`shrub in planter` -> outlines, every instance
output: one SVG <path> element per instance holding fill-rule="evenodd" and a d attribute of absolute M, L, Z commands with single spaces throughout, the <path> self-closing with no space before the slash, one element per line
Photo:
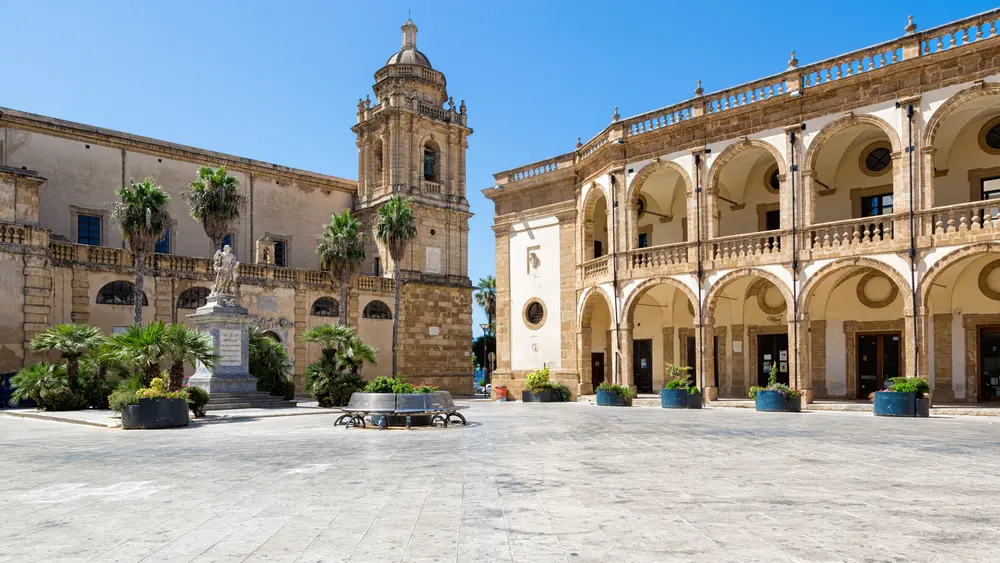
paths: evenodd
<path fill-rule="evenodd" d="M 128 405 L 137 405 L 139 400 L 138 396 L 136 395 L 135 391 L 131 391 L 122 389 L 117 389 L 110 394 L 108 398 L 109 408 L 114 411 L 121 413 Z"/>
<path fill-rule="evenodd" d="M 524 402 L 564 402 L 569 401 L 571 394 L 570 390 L 565 385 L 550 380 L 550 369 L 547 365 L 542 368 L 529 373 L 525 377 L 525 388 L 521 395 Z"/>
<path fill-rule="evenodd" d="M 669 378 L 661 392 L 661 408 L 668 408 L 680 409 L 693 408 L 700 408 L 701 404 L 700 399 L 700 393 L 698 389 L 692 385 L 687 372 L 692 368 L 688 367 L 682 367 L 675 364 L 667 364 L 666 372 Z M 698 395 L 698 407 L 690 407 L 692 402 L 689 396 L 693 393 Z"/>
<path fill-rule="evenodd" d="M 687 408 L 692 409 L 701 409 L 703 405 L 702 399 L 702 395 L 700 391 L 697 387 L 693 386 L 689 386 L 687 390 L 688 392 L 688 403 Z"/>
<path fill-rule="evenodd" d="M 186 390 L 167 391 L 167 381 L 165 376 L 153 378 L 149 388 L 141 389 L 135 393 L 138 398 L 138 404 L 125 406 L 122 411 L 122 429 L 145 429 L 181 427 L 189 425 L 188 404 L 189 395 Z"/>
<path fill-rule="evenodd" d="M 87 407 L 98 409 L 109 409 L 108 397 L 116 389 L 118 382 L 109 380 L 102 378 L 95 374 L 91 374 L 81 370 L 79 381 L 80 388 L 78 394 Z"/>
<path fill-rule="evenodd" d="M 889 385 L 887 389 L 873 393 L 872 397 L 874 401 L 873 412 L 876 416 L 929 416 L 929 402 L 925 395 L 930 392 L 930 386 L 927 379 L 917 377 L 913 378 L 897 377 L 889 380 Z"/>
<path fill-rule="evenodd" d="M 405 381 L 405 376 L 399 375 L 395 377 L 380 376 L 373 379 L 366 384 L 363 390 L 366 393 L 392 393 L 399 394 L 414 393 L 415 389 L 413 385 Z"/>
<path fill-rule="evenodd" d="M 763 412 L 801 412 L 801 392 L 777 381 L 777 365 L 775 361 L 770 369 L 767 387 L 752 386 L 748 395 L 750 399 L 755 399 L 755 409 Z"/>
<path fill-rule="evenodd" d="M 421 384 L 415 387 L 415 393 L 421 394 L 425 394 L 434 393 L 439 391 L 439 387 L 434 385 L 426 384 L 422 382 Z"/>
<path fill-rule="evenodd" d="M 79 409 L 86 404 L 67 387 L 53 387 L 40 390 L 41 404 L 45 410 L 52 411 L 67 411 Z"/>
<path fill-rule="evenodd" d="M 188 405 L 193 415 L 197 418 L 205 416 L 205 406 L 210 402 L 210 396 L 208 392 L 198 387 L 188 387 L 184 389 L 188 395 Z"/>
<path fill-rule="evenodd" d="M 605 381 L 597 388 L 597 404 L 600 406 L 630 406 L 635 394 L 629 387 L 613 384 Z"/>

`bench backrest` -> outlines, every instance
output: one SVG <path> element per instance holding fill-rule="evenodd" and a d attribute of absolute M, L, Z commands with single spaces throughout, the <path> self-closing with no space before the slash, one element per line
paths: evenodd
<path fill-rule="evenodd" d="M 428 401 L 429 394 L 401 394 L 397 396 L 396 407 L 397 411 L 403 412 L 406 411 L 419 411 L 428 410 L 431 408 Z"/>
<path fill-rule="evenodd" d="M 348 407 L 352 409 L 378 411 L 391 411 L 395 409 L 396 403 L 395 395 L 390 393 L 363 393 L 357 392 L 352 394 Z"/>
<path fill-rule="evenodd" d="M 444 391 L 440 391 L 429 394 L 431 404 L 434 409 L 446 409 L 453 408 L 455 405 L 450 392 Z"/>

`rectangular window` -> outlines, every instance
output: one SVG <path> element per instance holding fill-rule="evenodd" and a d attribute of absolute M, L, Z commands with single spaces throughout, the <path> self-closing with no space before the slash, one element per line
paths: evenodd
<path fill-rule="evenodd" d="M 380 257 L 374 257 L 373 262 L 373 275 L 377 277 L 382 275 L 381 268 Z"/>
<path fill-rule="evenodd" d="M 883 215 L 888 215 L 893 213 L 893 195 L 891 193 L 862 197 L 861 202 L 861 211 L 862 217 L 871 217 Z"/>
<path fill-rule="evenodd" d="M 433 150 L 425 149 L 424 154 L 424 179 L 430 181 L 436 181 L 436 156 Z"/>
<path fill-rule="evenodd" d="M 598 240 L 594 240 L 594 258 L 600 258 L 603 254 L 602 241 Z"/>
<path fill-rule="evenodd" d="M 285 267 L 287 266 L 287 241 L 279 240 L 275 241 L 274 252 L 274 261 L 276 266 Z"/>
<path fill-rule="evenodd" d="M 169 235 L 169 229 L 166 229 L 163 234 L 163 237 L 156 243 L 155 248 L 156 253 L 168 254 L 170 252 Z"/>
<path fill-rule="evenodd" d="M 995 177 L 991 178 L 984 178 L 981 182 L 981 200 L 1000 200 L 1000 177 Z"/>
<path fill-rule="evenodd" d="M 640 233 L 638 239 L 638 248 L 645 248 L 649 247 L 649 233 Z"/>
<path fill-rule="evenodd" d="M 772 210 L 766 212 L 765 219 L 765 230 L 769 231 L 772 230 L 780 230 L 780 210 Z"/>
<path fill-rule="evenodd" d="M 97 246 L 101 245 L 101 218 L 97 216 L 79 214 L 77 218 L 78 243 L 83 244 Z"/>

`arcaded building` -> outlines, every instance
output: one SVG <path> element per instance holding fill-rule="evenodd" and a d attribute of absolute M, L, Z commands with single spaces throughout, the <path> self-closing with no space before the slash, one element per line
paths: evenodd
<path fill-rule="evenodd" d="M 466 198 L 465 159 L 469 130 L 465 104 L 456 105 L 447 92 L 445 78 L 416 47 L 416 26 L 409 20 L 403 26 L 403 45 L 375 74 L 374 101 L 367 97 L 348 110 L 357 112 L 358 180 L 350 180 L 8 109 L 0 108 L 0 289 L 5 306 L 0 319 L 0 372 L 15 371 L 32 358 L 24 344 L 50 325 L 73 322 L 98 326 L 109 334 L 131 324 L 133 261 L 109 212 L 116 186 L 151 175 L 170 196 L 171 226 L 147 264 L 143 318 L 188 323 L 187 316 L 204 303 L 214 276 L 209 259 L 214 250 L 200 223 L 190 216 L 184 195 L 199 166 L 223 166 L 238 179 L 249 204 L 228 240 L 239 261 L 240 303 L 251 311 L 258 325 L 284 344 L 294 360 L 297 381 L 320 352 L 298 338 L 310 326 L 337 322 L 341 305 L 348 305 L 349 322 L 378 352 L 379 365 L 365 369 L 366 376 L 390 373 L 392 317 L 400 315 L 399 366 L 413 380 L 431 382 L 462 393 L 471 391 L 472 292 L 467 270 L 469 205 Z M 352 283 L 349 304 L 338 304 L 339 287 L 320 269 L 315 243 L 332 213 L 351 208 L 364 224 L 369 249 L 361 274 Z M 401 311 L 393 311 L 392 259 L 374 236 L 375 209 L 393 193 L 411 196 L 418 228 L 401 265 Z"/>
<path fill-rule="evenodd" d="M 895 375 L 928 377 L 935 401 L 976 402 L 1000 398 L 1000 43 L 996 10 L 920 32 L 911 18 L 902 37 L 812 64 L 799 64 L 794 53 L 783 72 L 708 94 L 699 84 L 691 99 L 632 117 L 613 116 L 609 126 L 568 153 L 495 174 L 495 186 L 483 191 L 495 204 L 498 364 L 493 383 L 521 389 L 524 373 L 547 364 L 559 380 L 585 395 L 603 381 L 622 383 L 646 393 L 663 388 L 666 363 L 691 366 L 707 398 L 744 397 L 751 386 L 766 383 L 768 370 L 776 362 L 779 379 L 805 392 L 807 398 L 865 398 Z"/>

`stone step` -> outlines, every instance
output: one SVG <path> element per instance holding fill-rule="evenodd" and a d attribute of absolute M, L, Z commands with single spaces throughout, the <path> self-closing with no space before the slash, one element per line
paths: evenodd
<path fill-rule="evenodd" d="M 256 392 L 247 394 L 223 393 L 213 393 L 210 397 L 210 401 L 206 406 L 206 411 L 228 410 L 250 408 L 283 408 L 296 407 L 297 401 L 285 401 L 280 397 L 272 396 L 265 392 Z"/>

